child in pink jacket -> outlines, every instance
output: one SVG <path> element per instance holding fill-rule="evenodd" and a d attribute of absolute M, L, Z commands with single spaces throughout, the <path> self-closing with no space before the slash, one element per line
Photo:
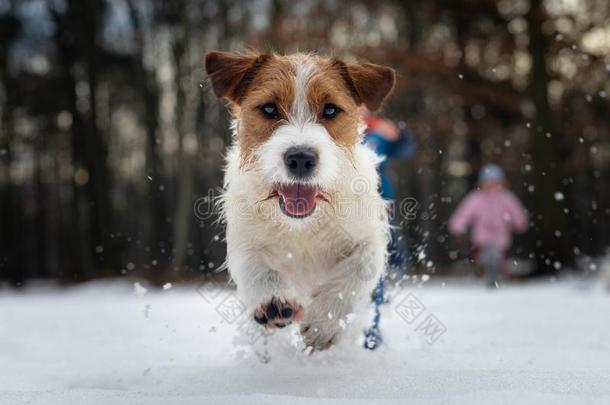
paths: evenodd
<path fill-rule="evenodd" d="M 470 227 L 471 231 L 471 241 L 478 252 L 477 260 L 485 270 L 490 286 L 495 286 L 498 272 L 501 268 L 506 254 L 512 242 L 512 232 L 524 232 L 527 228 L 527 213 L 515 195 L 505 187 L 505 176 L 503 170 L 497 165 L 490 164 L 483 167 L 479 175 L 479 189 L 469 193 L 459 205 L 449 222 L 449 229 L 452 234 L 457 235 L 465 234 Z"/>

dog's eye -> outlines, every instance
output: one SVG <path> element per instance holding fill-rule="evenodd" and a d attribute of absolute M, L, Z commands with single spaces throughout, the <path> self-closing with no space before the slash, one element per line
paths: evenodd
<path fill-rule="evenodd" d="M 325 119 L 332 119 L 336 117 L 341 111 L 341 109 L 335 105 L 331 103 L 329 103 L 325 105 L 322 113 L 322 117 Z"/>
<path fill-rule="evenodd" d="M 262 112 L 265 117 L 270 119 L 274 119 L 278 118 L 278 109 L 275 103 L 266 103 L 260 107 Z"/>

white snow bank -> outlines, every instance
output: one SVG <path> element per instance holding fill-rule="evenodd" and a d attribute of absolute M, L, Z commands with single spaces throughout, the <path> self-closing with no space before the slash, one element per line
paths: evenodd
<path fill-rule="evenodd" d="M 133 284 L 106 285 L 97 283 L 66 290 L 34 288 L 21 293 L 0 291 L 0 404 L 230 404 L 387 403 L 484 403 L 505 404 L 536 403 L 610 403 L 610 296 L 600 286 L 577 280 L 508 286 L 494 291 L 445 279 L 445 283 L 401 289 L 385 307 L 381 319 L 386 343 L 378 352 L 366 352 L 355 343 L 310 357 L 296 349 L 296 330 L 284 330 L 268 338 L 266 350 L 262 336 L 252 346 L 245 345 L 247 339 L 223 307 L 232 300 L 232 290 L 179 286 L 156 292 L 150 289 L 146 295 L 135 295 Z M 258 359 L 267 356 L 271 359 L 266 365 Z"/>

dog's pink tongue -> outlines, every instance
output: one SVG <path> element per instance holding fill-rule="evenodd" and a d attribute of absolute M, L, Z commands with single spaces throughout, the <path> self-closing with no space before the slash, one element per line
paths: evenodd
<path fill-rule="evenodd" d="M 318 192 L 317 188 L 311 186 L 300 184 L 293 184 L 289 185 L 280 185 L 277 190 L 283 199 L 285 211 L 290 215 L 299 216 L 307 215 L 315 208 L 316 198 Z"/>

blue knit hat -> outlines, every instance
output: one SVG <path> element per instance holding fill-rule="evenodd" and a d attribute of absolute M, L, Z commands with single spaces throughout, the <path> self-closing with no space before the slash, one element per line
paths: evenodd
<path fill-rule="evenodd" d="M 503 170 L 500 166 L 493 164 L 487 164 L 480 170 L 479 175 L 479 184 L 495 181 L 500 181 L 505 179 L 505 175 Z"/>

